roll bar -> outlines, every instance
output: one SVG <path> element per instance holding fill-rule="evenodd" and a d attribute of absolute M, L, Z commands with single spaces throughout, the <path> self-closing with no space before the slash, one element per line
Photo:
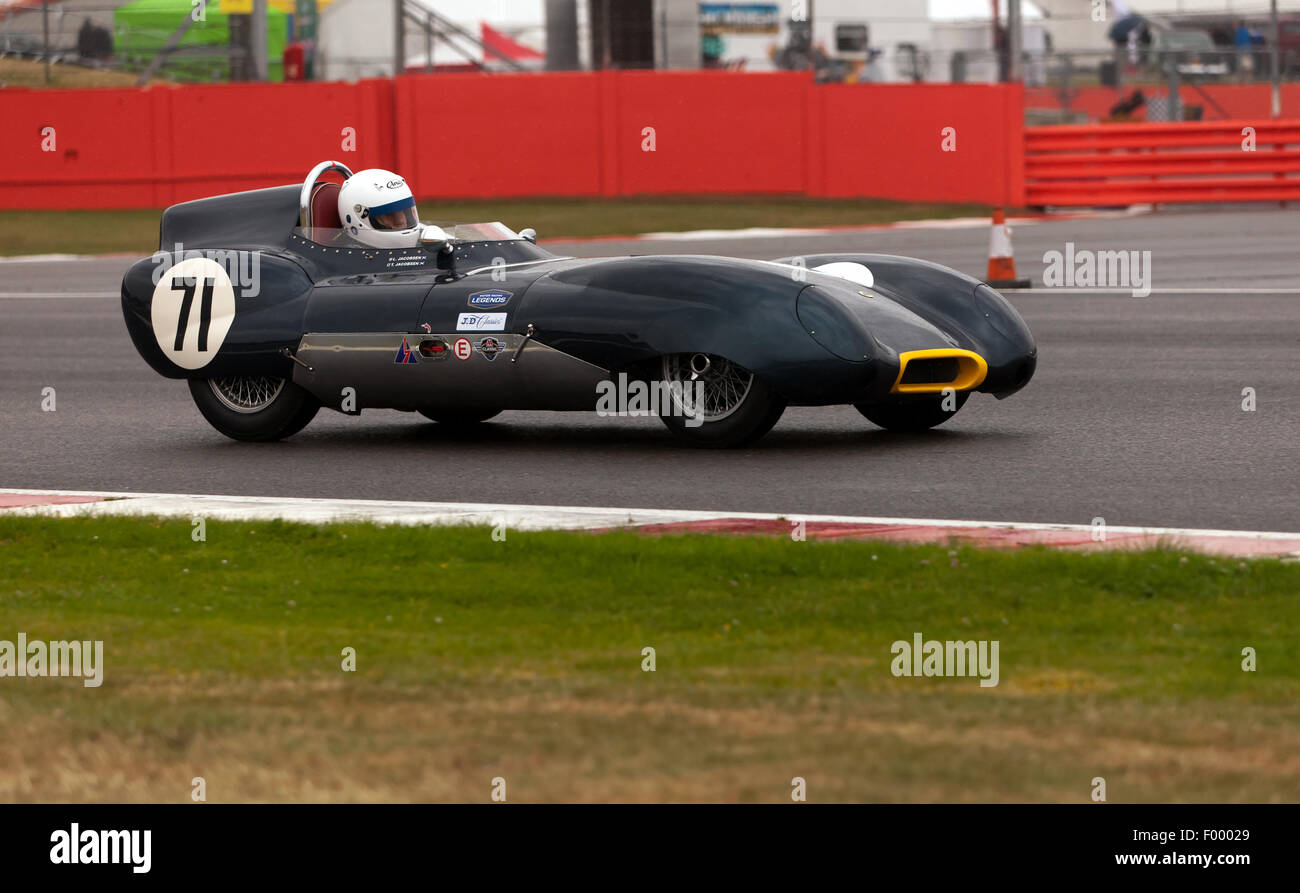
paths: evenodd
<path fill-rule="evenodd" d="M 312 189 L 318 180 L 325 172 L 333 170 L 342 174 L 345 179 L 353 177 L 353 172 L 345 165 L 337 161 L 329 160 L 321 162 L 311 169 L 304 182 L 300 194 L 300 208 L 299 225 L 306 227 Z"/>

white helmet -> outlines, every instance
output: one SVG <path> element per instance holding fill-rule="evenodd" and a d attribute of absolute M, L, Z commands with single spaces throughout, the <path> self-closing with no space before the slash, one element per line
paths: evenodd
<path fill-rule="evenodd" d="M 413 195 L 403 178 L 389 171 L 381 169 L 368 169 L 357 172 L 344 182 L 339 192 L 338 201 L 339 216 L 345 230 L 351 237 L 364 244 L 379 248 L 397 248 L 412 247 L 418 244 L 421 229 Z"/>

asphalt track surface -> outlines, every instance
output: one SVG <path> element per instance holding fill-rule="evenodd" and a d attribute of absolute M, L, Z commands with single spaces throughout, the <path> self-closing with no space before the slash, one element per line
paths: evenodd
<path fill-rule="evenodd" d="M 1263 206 L 1256 209 L 1054 221 L 1016 227 L 1019 272 L 1042 284 L 1043 252 L 1066 247 L 1151 251 L 1153 295 L 1143 298 L 1115 291 L 1071 292 L 1043 289 L 1009 295 L 1035 333 L 1041 351 L 1037 374 L 1026 390 L 1003 402 L 978 394 L 946 426 L 923 435 L 891 435 L 875 428 L 850 407 L 791 408 L 767 438 L 745 450 L 718 452 L 680 448 L 655 419 L 601 419 L 593 414 L 506 412 L 470 435 L 457 436 L 413 414 L 371 410 L 354 419 L 324 410 L 302 434 L 280 444 L 238 444 L 217 434 L 199 416 L 183 383 L 159 378 L 138 358 L 125 332 L 116 295 L 128 258 L 39 263 L 0 262 L 0 487 L 634 507 L 1076 523 L 1103 516 L 1108 524 L 1300 531 L 1300 214 Z M 879 251 L 927 258 L 979 275 L 986 264 L 987 226 L 831 233 L 812 236 L 543 244 L 563 254 L 711 253 L 764 258 L 845 250 Z M 56 412 L 41 412 L 42 388 L 56 388 Z M 1257 411 L 1242 411 L 1242 388 L 1255 388 Z"/>

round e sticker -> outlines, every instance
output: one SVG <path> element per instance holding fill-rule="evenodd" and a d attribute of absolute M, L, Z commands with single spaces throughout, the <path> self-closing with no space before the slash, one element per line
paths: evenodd
<path fill-rule="evenodd" d="M 454 354 L 458 360 L 468 360 L 472 353 L 472 346 L 470 341 L 465 338 L 459 338 L 454 342 L 453 349 Z"/>
<path fill-rule="evenodd" d="M 225 269 L 213 259 L 193 256 L 169 268 L 158 280 L 151 300 L 151 320 L 154 337 L 165 356 L 179 367 L 192 370 L 202 368 L 216 356 L 233 322 L 235 314 L 235 301 L 232 283 Z"/>

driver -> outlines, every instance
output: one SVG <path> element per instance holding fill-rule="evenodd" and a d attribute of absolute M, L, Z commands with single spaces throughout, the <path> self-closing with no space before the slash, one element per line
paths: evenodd
<path fill-rule="evenodd" d="M 393 249 L 413 247 L 419 243 L 422 230 L 414 197 L 404 179 L 392 172 L 381 169 L 367 169 L 355 173 L 343 183 L 338 196 L 339 216 L 346 234 L 360 243 L 378 248 Z"/>

